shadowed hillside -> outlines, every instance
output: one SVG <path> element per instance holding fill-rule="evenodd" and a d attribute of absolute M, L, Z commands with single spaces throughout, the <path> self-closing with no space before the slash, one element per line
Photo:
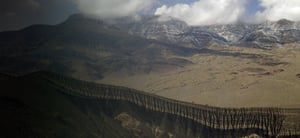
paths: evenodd
<path fill-rule="evenodd" d="M 170 44 L 153 40 L 146 39 L 141 37 L 129 34 L 115 26 L 102 21 L 88 18 L 81 15 L 72 15 L 69 19 L 62 23 L 54 26 L 46 25 L 34 25 L 18 31 L 0 32 L 0 71 L 5 72 L 9 72 L 22 74 L 39 70 L 48 70 L 91 80 L 96 79 L 101 79 L 105 73 L 117 72 L 121 72 L 125 74 L 132 74 L 147 73 L 153 71 L 167 70 L 178 67 L 179 68 L 192 63 L 181 56 L 188 56 L 196 52 L 192 49 L 182 47 L 175 44 Z"/>
<path fill-rule="evenodd" d="M 155 99 L 163 99 L 160 101 L 154 102 L 155 106 L 151 106 L 145 107 L 148 98 L 138 102 L 122 98 L 122 95 L 131 94 L 135 94 L 134 90 L 122 87 L 102 85 L 80 81 L 54 74 L 45 72 L 36 73 L 21 77 L 5 79 L 1 80 L 1 94 L 0 98 L 2 109 L 1 119 L 5 122 L 1 124 L 2 130 L 1 135 L 11 137 L 30 137 L 34 136 L 65 137 L 199 137 L 232 137 L 243 136 L 255 133 L 262 135 L 269 135 L 263 129 L 259 129 L 254 123 L 252 128 L 220 130 L 214 128 L 219 128 L 212 121 L 218 118 L 213 118 L 206 120 L 203 125 L 196 121 L 196 117 L 191 117 L 189 111 L 194 108 L 192 104 L 177 101 L 177 110 L 181 112 L 178 114 L 174 111 L 168 111 L 168 109 L 173 109 L 172 104 L 173 100 L 169 99 L 169 106 L 162 105 L 164 101 L 168 101 L 168 99 L 146 94 Z M 270 113 L 276 118 L 276 112 L 270 112 L 270 109 L 243 109 L 256 112 L 259 118 L 260 111 L 265 118 Z M 208 113 L 214 113 L 216 109 L 221 110 L 228 110 L 229 115 L 239 109 L 221 109 L 197 105 L 202 109 Z M 99 94 L 108 90 L 107 98 L 99 98 L 93 90 L 99 89 Z M 117 91 L 113 89 L 118 89 L 122 90 L 119 96 L 109 98 L 109 95 L 114 95 Z M 86 91 L 91 93 L 86 96 L 76 93 L 82 91 Z M 235 124 L 229 125 L 228 128 L 237 126 L 241 127 L 241 125 Z M 226 120 L 228 121 L 239 122 L 236 120 Z"/>
<path fill-rule="evenodd" d="M 94 100 L 71 96 L 56 88 L 41 77 L 39 73 L 21 77 L 8 79 L 2 79 L 0 87 L 1 93 L 0 97 L 1 113 L 1 132 L 0 137 L 104 137 L 102 138 L 110 137 L 114 138 L 123 137 L 195 137 L 200 133 L 195 130 L 203 128 L 198 124 L 189 119 L 164 113 L 150 111 L 133 104 L 126 102 L 111 100 Z"/>

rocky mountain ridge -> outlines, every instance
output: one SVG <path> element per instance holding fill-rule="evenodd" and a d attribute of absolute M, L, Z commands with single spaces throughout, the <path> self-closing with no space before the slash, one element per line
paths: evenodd
<path fill-rule="evenodd" d="M 163 41 L 167 41 L 173 43 L 178 43 L 185 46 L 200 47 L 205 47 L 213 43 L 216 43 L 224 45 L 238 45 L 252 47 L 256 47 L 261 48 L 268 49 L 274 46 L 291 43 L 298 43 L 300 40 L 300 23 L 291 21 L 284 19 L 275 22 L 267 21 L 263 23 L 259 24 L 252 24 L 242 23 L 222 25 L 198 26 L 189 26 L 184 22 L 173 18 L 163 19 L 157 16 L 144 18 L 128 23 L 123 29 L 127 31 L 131 34 L 133 34 L 149 39 L 153 39 Z M 120 26 L 117 23 L 116 26 Z"/>
<path fill-rule="evenodd" d="M 277 22 L 269 22 L 254 25 L 241 23 L 237 24 L 227 25 L 197 26 L 189 26 L 185 22 L 172 18 L 162 18 L 158 16 L 146 16 L 139 19 L 127 18 L 122 18 L 111 21 L 105 21 L 88 17 L 80 14 L 76 14 L 71 16 L 65 21 L 57 25 L 35 25 L 16 31 L 0 32 L 0 71 L 7 72 L 30 72 L 38 70 L 50 70 L 56 72 L 65 73 L 82 77 L 97 79 L 101 78 L 103 73 L 122 72 L 126 74 L 147 73 L 154 71 L 167 71 L 173 69 L 180 68 L 193 63 L 185 58 L 201 52 L 214 53 L 214 51 L 206 50 L 208 46 L 215 45 L 228 46 L 233 45 L 269 49 L 283 44 L 296 43 L 300 42 L 300 27 L 299 23 L 286 20 L 281 20 Z"/>

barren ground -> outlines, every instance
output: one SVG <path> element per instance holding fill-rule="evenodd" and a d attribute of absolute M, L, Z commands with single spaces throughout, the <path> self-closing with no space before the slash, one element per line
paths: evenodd
<path fill-rule="evenodd" d="M 158 72 L 151 72 L 147 74 L 123 75 L 118 73 L 106 75 L 102 80 L 96 82 L 130 87 L 170 98 L 202 104 L 225 107 L 262 107 L 266 106 L 277 107 L 300 107 L 300 48 L 290 45 L 270 50 L 265 50 L 249 48 L 214 46 L 208 48 L 215 51 L 217 53 L 205 53 L 197 54 L 191 57 L 184 57 L 195 64 L 183 67 L 179 67 L 170 71 Z"/>

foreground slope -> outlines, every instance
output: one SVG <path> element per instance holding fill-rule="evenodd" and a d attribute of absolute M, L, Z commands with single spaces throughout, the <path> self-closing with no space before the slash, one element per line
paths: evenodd
<path fill-rule="evenodd" d="M 257 133 L 261 135 L 286 135 L 288 131 L 281 131 L 281 126 L 286 130 L 293 130 L 293 135 L 299 133 L 293 129 L 298 128 L 298 109 L 289 111 L 289 118 L 284 117 L 281 111 L 275 108 L 247 108 L 236 109 L 211 107 L 178 101 L 153 95 L 127 88 L 85 82 L 68 78 L 51 73 L 43 72 L 40 72 L 30 75 L 17 78 L 9 78 L 1 82 L 1 92 L 2 118 L 4 123 L 1 126 L 3 131 L 2 135 L 10 137 L 30 137 L 34 136 L 67 137 L 163 137 L 221 137 L 227 135 L 232 137 L 241 136 L 252 133 Z"/>
<path fill-rule="evenodd" d="M 103 113 L 99 110 L 93 108 L 97 108 L 91 104 L 82 103 L 63 94 L 63 93 L 34 76 L 25 76 L 18 78 L 12 78 L 7 80 L 1 81 L 0 87 L 1 91 L 0 97 L 1 109 L 1 137 L 124 137 L 132 137 L 133 135 L 123 128 L 111 117 Z"/>
<path fill-rule="evenodd" d="M 41 73 L 36 73 L 21 77 L 3 78 L 0 84 L 0 97 L 1 113 L 0 118 L 1 122 L 1 132 L 0 137 L 86 137 L 102 137 L 104 138 L 109 137 L 113 138 L 126 137 L 195 137 L 201 133 L 196 131 L 197 125 L 191 120 L 176 116 L 172 116 L 164 113 L 150 111 L 133 104 L 126 102 L 120 102 L 108 100 L 95 100 L 78 97 L 66 94 L 67 90 L 63 91 L 43 78 Z"/>

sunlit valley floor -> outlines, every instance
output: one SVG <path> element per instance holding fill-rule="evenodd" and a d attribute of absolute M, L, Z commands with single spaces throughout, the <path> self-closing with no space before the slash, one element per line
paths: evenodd
<path fill-rule="evenodd" d="M 153 72 L 141 74 L 136 74 L 130 75 L 117 73 L 106 75 L 103 79 L 96 82 L 130 87 L 163 96 L 176 99 L 195 103 L 226 107 L 255 107 L 259 106 L 284 107 L 299 107 L 300 103 L 300 80 L 299 76 L 300 70 L 300 49 L 290 45 L 277 48 L 271 50 L 266 50 L 238 47 L 226 47 L 212 46 L 209 48 L 218 52 L 212 53 L 208 53 L 198 54 L 185 58 L 194 64 L 186 66 L 158 72 Z"/>

